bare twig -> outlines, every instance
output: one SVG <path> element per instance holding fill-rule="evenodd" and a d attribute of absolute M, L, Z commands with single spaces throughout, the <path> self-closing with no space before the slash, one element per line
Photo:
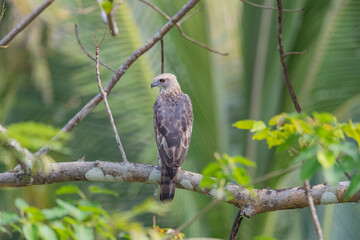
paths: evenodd
<path fill-rule="evenodd" d="M 0 46 L 2 46 L 6 45 L 18 34 L 24 29 L 37 17 L 52 3 L 56 0 L 45 0 L 44 2 L 29 15 L 14 28 L 1 40 L 0 41 Z"/>
<path fill-rule="evenodd" d="M 307 199 L 309 204 L 309 206 L 311 213 L 312 217 L 319 240 L 323 240 L 323 235 L 321 226 L 319 222 L 315 207 L 313 198 L 311 194 L 311 190 L 309 180 L 305 180 L 304 184 L 306 192 Z"/>
<path fill-rule="evenodd" d="M 189 0 L 158 32 L 131 55 L 127 59 L 117 70 L 109 81 L 103 89 L 109 95 L 112 89 L 123 75 L 124 75 L 129 67 L 141 56 L 150 49 L 172 28 L 173 28 L 178 21 L 185 16 L 185 14 L 191 10 L 200 0 Z M 102 101 L 102 95 L 99 93 L 84 106 L 61 130 L 61 132 L 69 132 L 83 119 Z M 38 150 L 35 155 L 45 154 L 50 151 L 51 148 L 47 145 Z M 54 141 L 58 138 L 56 136 L 50 141 Z"/>
<path fill-rule="evenodd" d="M 181 24 L 180 25 L 190 18 L 199 13 L 202 11 L 202 8 L 198 9 L 197 10 L 192 12 L 187 15 L 177 23 Z"/>
<path fill-rule="evenodd" d="M 297 52 L 289 52 L 284 54 L 284 57 L 287 57 L 291 55 L 302 55 L 307 53 L 309 51 L 307 50 L 303 50 L 305 51 Z"/>
<path fill-rule="evenodd" d="M 95 63 L 96 71 L 96 76 L 98 87 L 103 99 L 110 121 L 115 137 L 115 138 L 124 162 L 128 162 L 126 155 L 121 142 L 120 137 L 116 128 L 112 114 L 107 99 L 107 94 L 103 89 L 101 83 L 99 68 L 99 48 L 103 40 L 99 41 L 100 42 L 95 41 L 96 47 L 96 65 Z"/>
<path fill-rule="evenodd" d="M 97 60 L 93 57 L 92 57 L 90 53 L 88 53 L 86 49 L 82 46 L 78 33 L 77 24 L 75 24 L 75 35 L 78 43 L 83 52 L 92 60 L 95 61 Z M 100 64 L 107 68 L 113 72 L 115 73 L 117 71 L 108 65 L 100 61 L 99 60 L 99 64 Z"/>
<path fill-rule="evenodd" d="M 164 73 L 164 43 L 163 39 L 160 40 L 161 44 L 161 74 Z"/>
<path fill-rule="evenodd" d="M 226 56 L 230 53 L 226 53 L 220 52 L 209 47 L 202 43 L 197 41 L 185 34 L 182 27 L 180 23 L 176 23 L 176 27 L 178 28 L 179 32 L 182 37 L 196 45 L 218 55 Z M 156 6 L 149 2 L 145 0 L 138 0 L 148 5 L 149 6 L 165 18 L 170 21 L 170 17 L 160 9 Z"/>
<path fill-rule="evenodd" d="M 288 75 L 287 69 L 285 61 L 285 56 L 283 48 L 282 39 L 282 12 L 283 12 L 281 0 L 277 0 L 278 10 L 278 28 L 277 26 L 278 32 L 277 36 L 278 40 L 278 46 L 280 57 L 281 64 L 283 69 L 284 77 L 285 81 L 293 102 L 294 106 L 298 113 L 299 113 L 303 112 L 299 104 L 294 91 Z M 318 237 L 319 240 L 323 240 L 323 236 L 321 226 L 319 222 L 315 207 L 314 202 L 311 191 L 309 181 L 307 178 L 304 183 L 305 190 L 311 214 L 314 224 Z"/>
<path fill-rule="evenodd" d="M 251 1 L 244 0 L 240 0 L 240 1 L 245 3 L 251 6 L 263 9 L 270 10 L 278 10 L 278 9 L 274 7 L 266 6 L 250 2 Z M 287 9 L 283 9 L 283 12 L 300 12 L 304 10 L 306 8 L 301 8 L 299 9 L 293 9 L 295 10 Z"/>
<path fill-rule="evenodd" d="M 121 2 L 120 0 L 114 8 L 113 8 L 112 12 L 115 13 L 121 5 L 125 3 L 126 0 L 121 0 Z"/>
<path fill-rule="evenodd" d="M 3 0 L 2 7 L 1 5 L 0 19 L 0 24 L 4 16 L 6 9 L 5 4 L 5 0 Z"/>
<path fill-rule="evenodd" d="M 302 112 L 301 108 L 299 104 L 292 86 L 289 78 L 287 69 L 284 57 L 284 53 L 282 41 L 282 7 L 281 0 L 277 0 L 278 6 L 278 28 L 277 26 L 278 32 L 277 36 L 278 42 L 278 47 L 280 56 L 280 60 L 283 70 L 285 82 L 286 84 L 292 99 L 295 108 L 299 113 Z"/>
<path fill-rule="evenodd" d="M 243 219 L 243 214 L 242 210 L 240 210 L 237 215 L 235 219 L 232 227 L 231 232 L 229 239 L 230 240 L 236 240 L 238 235 L 238 233 L 241 223 Z"/>

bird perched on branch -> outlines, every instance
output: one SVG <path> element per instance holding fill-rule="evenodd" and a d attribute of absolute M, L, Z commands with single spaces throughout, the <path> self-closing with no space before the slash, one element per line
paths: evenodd
<path fill-rule="evenodd" d="M 193 123 L 193 113 L 191 101 L 188 95 L 182 92 L 175 75 L 168 73 L 164 73 L 154 78 L 153 82 L 151 84 L 151 88 L 156 87 L 160 87 L 160 92 L 153 106 L 154 116 L 154 130 L 158 151 L 158 155 L 161 160 L 161 172 L 160 195 L 160 200 L 164 203 L 171 201 L 174 197 L 176 176 L 177 172 L 184 160 L 187 154 L 191 138 Z"/>

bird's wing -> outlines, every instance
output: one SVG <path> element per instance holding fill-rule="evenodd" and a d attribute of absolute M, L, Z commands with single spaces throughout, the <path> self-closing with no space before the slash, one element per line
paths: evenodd
<path fill-rule="evenodd" d="M 177 170 L 183 162 L 187 154 L 190 142 L 193 122 L 193 112 L 190 98 L 186 94 L 182 94 L 179 100 L 174 103 L 162 98 L 157 99 L 154 105 L 154 128 L 159 154 L 163 164 L 165 165 L 172 177 L 175 175 Z"/>

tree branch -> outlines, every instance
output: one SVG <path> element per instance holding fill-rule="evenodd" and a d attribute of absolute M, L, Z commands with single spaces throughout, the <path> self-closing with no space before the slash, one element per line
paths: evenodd
<path fill-rule="evenodd" d="M 0 46 L 4 46 L 8 44 L 14 37 L 24 29 L 37 17 L 52 3 L 56 0 L 45 0 L 44 2 L 29 15 L 15 27 L 1 40 L 0 41 Z"/>
<path fill-rule="evenodd" d="M 176 22 L 176 27 L 177 27 L 179 31 L 181 36 L 187 40 L 198 46 L 207 50 L 213 53 L 218 54 L 224 56 L 226 56 L 230 53 L 225 53 L 212 49 L 204 44 L 195 40 L 184 33 L 183 29 L 180 22 L 178 22 L 177 24 Z M 138 0 L 148 5 L 149 6 L 161 15 L 168 20 L 170 20 L 170 17 L 160 9 L 156 6 L 145 0 Z"/>
<path fill-rule="evenodd" d="M 6 130 L 0 123 L 0 137 L 2 133 L 4 135 L 6 139 L 4 142 L 0 141 L 1 144 L 5 147 L 15 151 L 18 153 L 18 157 L 15 157 L 16 160 L 21 167 L 25 173 L 30 174 L 33 166 L 36 162 L 36 159 L 28 149 L 22 147 L 20 143 L 17 140 L 8 138 L 6 135 Z"/>
<path fill-rule="evenodd" d="M 40 171 L 29 177 L 10 172 L 0 173 L 0 187 L 17 187 L 75 181 L 117 182 L 136 182 L 150 184 L 155 184 L 160 182 L 160 167 L 151 165 L 138 164 L 127 162 L 108 162 L 100 161 L 90 162 L 79 161 L 75 162 L 67 162 L 51 163 L 45 166 L 43 171 Z M 309 206 L 304 187 L 297 187 L 282 189 L 254 189 L 252 192 L 240 186 L 230 183 L 226 185 L 225 190 L 234 196 L 230 201 L 225 197 L 219 200 L 233 205 L 243 210 L 243 215 L 247 217 L 251 217 L 261 213 L 280 210 L 303 208 Z M 311 193 L 313 197 L 315 205 L 343 203 L 345 194 L 350 185 L 349 181 L 339 183 L 335 186 L 324 184 L 315 185 L 311 187 Z M 199 187 L 202 175 L 195 173 L 182 170 L 179 170 L 176 182 L 176 187 L 203 194 L 216 199 L 216 189 L 203 189 Z M 360 191 L 356 194 L 349 198 L 347 202 L 358 202 L 360 199 Z"/>
<path fill-rule="evenodd" d="M 109 95 L 112 89 L 119 80 L 125 73 L 130 66 L 141 56 L 150 49 L 172 28 L 173 28 L 178 21 L 185 16 L 185 14 L 193 8 L 200 0 L 190 0 L 160 29 L 160 30 L 142 46 L 131 55 L 117 70 L 109 81 L 104 88 L 104 91 Z M 83 119 L 102 101 L 102 97 L 100 93 L 99 93 L 84 106 L 61 130 L 63 132 L 69 132 Z M 35 153 L 35 155 L 39 155 L 48 153 L 51 149 L 48 145 L 45 146 Z M 50 141 L 54 141 L 58 138 L 56 136 Z"/>

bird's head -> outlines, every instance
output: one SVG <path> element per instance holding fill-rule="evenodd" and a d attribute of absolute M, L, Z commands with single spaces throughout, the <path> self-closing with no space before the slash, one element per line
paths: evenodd
<path fill-rule="evenodd" d="M 155 87 L 159 87 L 161 92 L 168 90 L 182 91 L 181 90 L 179 84 L 178 84 L 176 76 L 170 73 L 164 73 L 155 77 L 151 84 L 151 88 Z"/>

